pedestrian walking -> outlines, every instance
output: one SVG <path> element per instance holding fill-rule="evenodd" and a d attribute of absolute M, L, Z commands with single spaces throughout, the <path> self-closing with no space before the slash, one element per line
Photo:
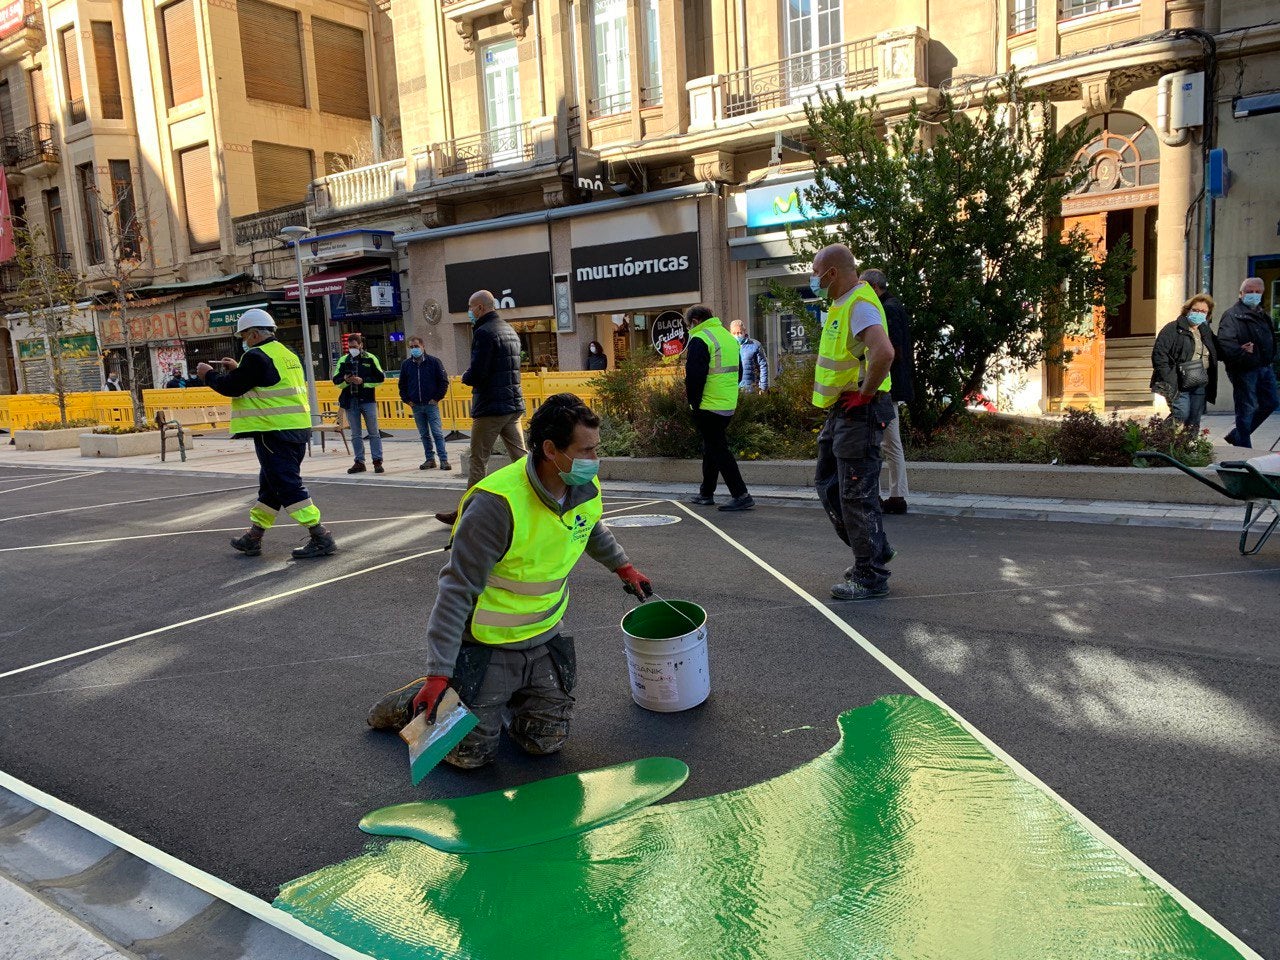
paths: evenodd
<path fill-rule="evenodd" d="M 363 336 L 351 333 L 347 338 L 347 352 L 336 364 L 332 380 L 335 385 L 344 385 L 339 397 L 339 407 L 346 412 L 354 451 L 354 464 L 347 470 L 348 474 L 366 472 L 365 457 L 364 431 L 367 427 L 375 473 L 384 473 L 382 444 L 378 418 L 375 385 L 385 381 L 385 374 L 377 358 L 364 350 Z"/>
<path fill-rule="evenodd" d="M 607 369 L 608 365 L 608 361 L 601 343 L 593 340 L 589 343 L 586 367 L 587 371 L 602 371 Z"/>
<path fill-rule="evenodd" d="M 739 345 L 739 358 L 740 376 L 739 387 L 742 392 L 761 392 L 767 390 L 769 385 L 769 376 L 768 365 L 761 342 L 748 336 L 742 320 L 734 320 L 730 325 L 730 332 Z"/>
<path fill-rule="evenodd" d="M 493 296 L 488 290 L 479 290 L 468 301 L 468 316 L 473 326 L 473 334 L 470 366 L 460 379 L 472 389 L 472 421 L 469 457 L 468 488 L 473 487 L 485 476 L 488 460 L 497 439 L 501 437 L 511 460 L 515 462 L 526 454 L 520 422 L 525 409 L 521 385 L 519 337 L 511 326 L 499 317 Z M 451 526 L 457 521 L 458 510 L 435 514 L 439 521 Z"/>
<path fill-rule="evenodd" d="M 1273 366 L 1276 356 L 1276 336 L 1270 319 L 1260 306 L 1265 285 L 1260 277 L 1250 277 L 1241 284 L 1239 300 L 1225 311 L 1220 322 L 1217 337 L 1218 350 L 1233 388 L 1236 425 L 1224 440 L 1234 446 L 1251 448 L 1251 436 L 1280 404 L 1277 388 L 1277 377 Z"/>
<path fill-rule="evenodd" d="M 426 470 L 439 468 L 446 471 L 453 470 L 448 457 L 439 403 L 447 394 L 449 385 L 448 376 L 441 361 L 427 352 L 422 338 L 414 336 L 409 338 L 409 357 L 402 364 L 398 381 L 400 400 L 411 409 L 424 450 L 425 459 L 418 469 Z"/>
<path fill-rule="evenodd" d="M 882 438 L 897 414 L 891 396 L 890 370 L 894 353 L 883 308 L 872 286 L 859 278 L 856 261 L 848 247 L 838 244 L 825 247 L 814 258 L 810 283 L 813 293 L 829 302 L 819 347 L 812 403 L 829 413 L 819 433 L 815 485 L 820 499 L 838 535 L 853 551 L 855 563 L 846 570 L 844 581 L 830 588 L 835 599 L 868 600 L 888 594 L 888 564 L 895 555 L 884 530 L 879 495 Z"/>
<path fill-rule="evenodd" d="M 751 509 L 754 505 L 727 440 L 726 433 L 737 406 L 739 393 L 739 344 L 707 306 L 697 305 L 686 311 L 686 322 L 689 328 L 689 343 L 686 355 L 686 392 L 694 424 L 701 437 L 703 448 L 702 481 L 698 493 L 690 502 L 700 505 L 714 505 L 718 477 L 723 476 L 731 499 L 718 507 L 719 511 L 739 511 Z"/>
<path fill-rule="evenodd" d="M 263 536 L 273 525 L 280 509 L 309 531 L 309 541 L 291 552 L 295 559 L 308 559 L 331 555 L 337 548 L 333 537 L 321 522 L 321 515 L 302 482 L 299 471 L 311 437 L 312 417 L 308 402 L 306 381 L 299 358 L 275 339 L 276 324 L 268 312 L 254 307 L 240 316 L 235 330 L 245 349 L 241 360 L 223 359 L 215 366 L 201 362 L 195 371 L 206 386 L 231 399 L 230 435 L 252 437 L 260 468 L 258 500 L 249 511 L 250 529 L 230 544 L 248 557 L 261 555 Z"/>
<path fill-rule="evenodd" d="M 626 590 L 642 600 L 652 594 L 651 582 L 632 565 L 605 522 L 598 479 L 599 418 L 574 394 L 558 394 L 547 399 L 532 416 L 528 433 L 532 453 L 482 479 L 464 496 L 427 628 L 426 675 L 384 696 L 370 711 L 366 722 L 377 729 L 402 729 L 419 711 L 433 711 L 449 685 L 480 722 L 444 759 L 455 767 L 469 769 L 487 765 L 496 757 L 502 728 L 522 750 L 538 756 L 560 751 L 570 733 L 577 659 L 572 638 L 559 632 L 568 604 L 567 579 L 584 552 L 620 577 Z"/>
<path fill-rule="evenodd" d="M 861 272 L 861 279 L 870 284 L 880 301 L 885 314 L 894 355 L 890 373 L 892 384 L 890 391 L 891 397 L 900 414 L 901 406 L 914 400 L 914 347 L 907 310 L 898 296 L 888 290 L 888 279 L 881 270 L 870 269 Z M 906 499 L 909 493 L 904 448 L 900 432 L 901 420 L 900 415 L 888 423 L 882 443 L 882 468 L 879 494 L 883 514 L 905 514 L 909 511 Z"/>
<path fill-rule="evenodd" d="M 1198 294 L 1185 302 L 1177 318 L 1161 328 L 1153 347 L 1151 389 L 1169 401 L 1172 420 L 1199 431 L 1206 404 L 1216 402 L 1217 378 L 1217 348 L 1210 324 L 1214 303 L 1209 294 Z"/>

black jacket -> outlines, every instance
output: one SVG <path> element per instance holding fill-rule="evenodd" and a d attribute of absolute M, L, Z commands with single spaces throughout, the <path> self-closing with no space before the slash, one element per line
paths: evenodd
<path fill-rule="evenodd" d="M 1196 328 L 1183 315 L 1163 327 L 1156 339 L 1152 353 L 1153 374 L 1150 385 L 1152 390 L 1172 401 L 1179 392 L 1177 369 L 1179 365 L 1194 359 L 1196 348 L 1194 338 L 1197 334 L 1207 349 L 1207 368 L 1206 401 L 1213 404 L 1216 400 L 1218 351 L 1214 336 L 1207 322 Z"/>
<path fill-rule="evenodd" d="M 1220 322 L 1217 336 L 1219 351 L 1229 374 L 1247 372 L 1272 365 L 1276 354 L 1275 332 L 1270 319 L 1260 307 L 1247 307 L 1241 299 L 1225 311 Z M 1255 344 L 1252 352 L 1241 350 L 1242 345 L 1251 342 Z"/>
<path fill-rule="evenodd" d="M 425 353 L 421 360 L 409 358 L 402 363 L 398 382 L 400 399 L 405 403 L 416 404 L 438 402 L 446 396 L 449 386 L 448 377 L 441 361 L 435 356 Z"/>
<path fill-rule="evenodd" d="M 470 367 L 461 377 L 462 383 L 472 388 L 472 417 L 508 415 L 525 411 L 520 379 L 520 342 L 516 331 L 493 310 L 477 319 L 473 332 Z"/>
<path fill-rule="evenodd" d="M 353 402 L 366 403 L 375 401 L 375 385 L 385 381 L 385 374 L 376 357 L 366 352 L 362 352 L 353 360 L 349 353 L 342 356 L 336 365 L 332 381 L 336 385 L 343 385 L 347 375 L 359 376 L 364 382 L 357 387 L 346 383 L 339 396 L 339 406 L 343 409 L 349 409 Z"/>
<path fill-rule="evenodd" d="M 888 293 L 880 300 L 886 315 L 889 335 L 895 354 L 890 371 L 891 381 L 891 397 L 894 402 L 910 403 L 915 397 L 913 377 L 914 369 L 913 339 L 911 334 L 908 313 L 897 294 Z"/>

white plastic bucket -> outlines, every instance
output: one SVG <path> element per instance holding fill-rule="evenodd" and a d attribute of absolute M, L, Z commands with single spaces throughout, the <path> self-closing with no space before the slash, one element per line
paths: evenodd
<path fill-rule="evenodd" d="M 640 707 L 659 712 L 675 712 L 689 709 L 703 703 L 710 694 L 707 641 L 708 637 L 706 613 L 699 605 L 686 601 L 665 601 L 653 600 L 635 608 L 622 619 L 621 625 L 633 699 Z"/>

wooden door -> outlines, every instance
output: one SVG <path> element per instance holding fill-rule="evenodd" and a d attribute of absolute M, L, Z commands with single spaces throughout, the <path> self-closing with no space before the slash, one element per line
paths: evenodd
<path fill-rule="evenodd" d="M 1072 353 L 1072 359 L 1064 366 L 1050 366 L 1050 409 L 1078 408 L 1105 409 L 1105 308 L 1095 307 L 1093 311 L 1093 335 L 1089 337 L 1064 337 L 1063 349 Z M 1096 258 L 1104 257 L 1106 251 L 1107 217 L 1106 212 L 1063 218 L 1063 232 L 1069 233 L 1078 227 L 1092 240 Z"/>

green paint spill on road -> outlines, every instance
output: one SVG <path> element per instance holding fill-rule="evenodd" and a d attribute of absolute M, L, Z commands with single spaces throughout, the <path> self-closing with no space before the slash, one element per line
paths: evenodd
<path fill-rule="evenodd" d="M 367 833 L 416 839 L 442 851 L 457 853 L 484 853 L 528 846 L 590 830 L 651 805 L 679 788 L 689 776 L 688 766 L 680 760 L 659 757 L 642 759 L 599 769 L 542 780 L 511 789 L 448 800 L 412 802 L 386 807 L 364 816 L 359 828 Z"/>
<path fill-rule="evenodd" d="M 1212 960 L 1240 955 L 1045 796 L 977 742 L 944 710 L 919 698 L 894 696 L 840 716 L 841 744 L 787 775 L 731 793 L 650 808 L 590 832 L 519 849 L 466 856 L 444 853 L 409 839 L 379 843 L 350 861 L 317 871 L 283 887 L 276 905 L 343 943 L 383 960 L 506 960 L 741 958 L 765 960 L 905 958 L 912 960 L 1069 960 Z"/>

